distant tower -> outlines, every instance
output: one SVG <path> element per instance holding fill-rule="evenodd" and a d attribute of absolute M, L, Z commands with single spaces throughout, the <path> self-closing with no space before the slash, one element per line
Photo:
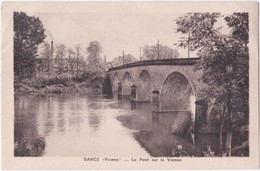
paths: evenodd
<path fill-rule="evenodd" d="M 142 48 L 140 46 L 140 62 L 142 58 L 142 56 L 141 51 L 142 53 Z"/>
<path fill-rule="evenodd" d="M 51 60 L 53 57 L 53 41 L 51 41 Z"/>
<path fill-rule="evenodd" d="M 188 47 L 188 58 L 190 58 L 190 44 L 189 46 L 190 42 L 190 30 L 188 33 L 188 43 L 187 41 Z"/>
<path fill-rule="evenodd" d="M 123 66 L 125 64 L 124 57 L 124 52 L 123 50 L 123 55 L 122 60 Z"/>
<path fill-rule="evenodd" d="M 51 41 L 51 51 L 49 63 L 49 74 L 52 74 L 53 68 L 52 68 L 53 54 L 54 51 L 53 46 L 53 41 Z"/>
<path fill-rule="evenodd" d="M 106 53 L 104 57 L 104 61 L 106 64 Z"/>
<path fill-rule="evenodd" d="M 159 39 L 158 42 L 158 60 L 160 58 L 159 51 Z"/>

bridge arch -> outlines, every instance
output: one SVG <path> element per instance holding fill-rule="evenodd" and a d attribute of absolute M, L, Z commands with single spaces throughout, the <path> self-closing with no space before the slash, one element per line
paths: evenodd
<path fill-rule="evenodd" d="M 131 95 L 131 87 L 133 84 L 133 79 L 129 72 L 125 72 L 124 77 L 123 75 L 122 88 L 122 94 L 125 95 Z"/>
<path fill-rule="evenodd" d="M 118 72 L 115 72 L 113 76 L 112 89 L 113 93 L 114 92 L 118 91 L 118 83 L 122 82 L 120 80 L 120 76 L 119 78 Z"/>
<path fill-rule="evenodd" d="M 107 71 L 112 79 L 117 71 L 119 78 L 123 91 L 122 95 L 130 95 L 132 89 L 133 95 L 133 100 L 142 101 L 140 94 L 141 93 L 147 94 L 142 91 L 141 82 L 145 82 L 148 77 L 149 83 L 152 82 L 152 84 L 148 84 L 153 86 L 151 91 L 152 111 L 156 113 L 157 112 L 174 111 L 184 111 L 182 112 L 177 112 L 179 117 L 182 118 L 182 123 L 180 122 L 176 125 L 181 125 L 183 128 L 183 123 L 187 123 L 190 119 L 195 118 L 195 111 L 196 113 L 196 121 L 197 127 L 200 123 L 201 118 L 205 116 L 208 120 L 210 111 L 212 107 L 212 103 L 207 100 L 205 101 L 200 93 L 206 86 L 200 79 L 203 73 L 203 70 L 193 70 L 194 66 L 200 59 L 198 58 L 184 58 L 180 59 L 175 59 L 144 61 L 133 63 L 128 64 L 121 66 L 111 68 Z M 118 84 L 114 84 L 114 87 L 118 87 Z M 117 80 L 116 77 L 112 80 Z M 151 82 L 149 77 L 150 74 Z M 182 116 L 185 114 L 185 117 Z"/>
<path fill-rule="evenodd" d="M 152 79 L 150 73 L 146 70 L 142 70 L 138 77 L 138 82 L 137 80 L 138 85 L 137 90 L 137 100 L 140 101 L 151 101 L 152 94 L 153 88 L 154 88 Z"/>
<path fill-rule="evenodd" d="M 193 114 L 191 118 L 195 119 L 195 106 L 196 96 L 195 89 L 193 85 L 183 73 L 179 72 L 172 72 L 172 73 L 168 75 L 161 88 L 160 93 L 160 110 L 163 111 L 189 111 Z"/>

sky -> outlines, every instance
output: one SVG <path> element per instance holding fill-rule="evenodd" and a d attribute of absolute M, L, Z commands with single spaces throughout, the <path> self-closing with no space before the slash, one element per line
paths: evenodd
<path fill-rule="evenodd" d="M 86 48 L 91 41 L 99 41 L 103 49 L 102 56 L 106 55 L 107 61 L 112 61 L 114 57 L 121 56 L 124 49 L 124 54 L 131 54 L 139 60 L 140 54 L 140 47 L 147 45 L 155 45 L 159 39 L 160 45 L 166 45 L 174 49 L 177 49 L 182 57 L 187 57 L 188 52 L 187 49 L 181 48 L 175 45 L 181 37 L 186 36 L 176 32 L 176 27 L 175 20 L 179 17 L 184 15 L 185 13 L 170 11 L 161 12 L 141 11 L 139 10 L 135 12 L 131 11 L 108 11 L 100 12 L 101 11 L 93 11 L 67 13 L 57 12 L 59 13 L 47 12 L 41 12 L 29 13 L 35 16 L 39 17 L 43 24 L 47 35 L 45 41 L 50 42 L 52 39 L 54 42 L 54 46 L 62 43 L 68 48 L 74 48 L 75 44 L 80 44 L 84 55 L 86 52 Z M 191 52 L 191 57 L 196 57 L 196 54 Z"/>

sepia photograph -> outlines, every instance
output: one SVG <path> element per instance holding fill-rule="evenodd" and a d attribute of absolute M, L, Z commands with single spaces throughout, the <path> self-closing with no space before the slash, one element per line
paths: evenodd
<path fill-rule="evenodd" d="M 12 54 L 7 57 L 12 58 L 11 85 L 13 109 L 12 121 L 8 123 L 13 126 L 12 144 L 12 156 L 17 160 L 37 159 L 53 157 L 79 157 L 85 162 L 142 162 L 182 161 L 188 158 L 210 158 L 219 159 L 224 157 L 228 160 L 232 158 L 246 161 L 252 157 L 252 147 L 257 154 L 258 146 L 252 146 L 250 117 L 254 116 L 256 123 L 258 114 L 250 110 L 251 102 L 250 93 L 255 92 L 248 86 L 252 78 L 249 73 L 251 57 L 258 63 L 258 56 L 251 56 L 250 50 L 252 43 L 258 45 L 258 32 L 251 28 L 252 14 L 240 3 L 240 10 L 180 10 L 171 10 L 179 8 L 173 3 L 163 3 L 149 2 L 145 3 L 135 2 L 84 2 L 77 12 L 74 3 L 58 3 L 56 9 L 52 2 L 47 3 L 33 11 L 28 4 L 24 8 L 17 6 L 10 11 L 12 22 L 11 38 Z M 257 39 L 249 39 L 252 32 Z M 244 3 L 246 4 L 258 6 L 258 3 Z M 258 80 L 257 73 L 253 76 Z M 170 5 L 174 7 L 163 8 Z M 2 55 L 2 68 L 4 63 Z"/>

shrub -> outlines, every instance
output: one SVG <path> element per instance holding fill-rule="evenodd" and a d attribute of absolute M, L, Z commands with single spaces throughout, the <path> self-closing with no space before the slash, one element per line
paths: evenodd
<path fill-rule="evenodd" d="M 24 84 L 28 86 L 33 87 L 37 89 L 44 88 L 47 86 L 49 86 L 57 84 L 61 84 L 65 86 L 69 86 L 72 85 L 72 81 L 73 83 L 71 76 L 68 74 L 63 74 L 59 75 L 53 75 L 47 76 L 49 75 L 44 75 L 38 76 L 33 79 L 26 79 L 22 81 L 22 84 Z"/>
<path fill-rule="evenodd" d="M 69 74 L 62 74 L 58 75 L 53 75 L 49 77 L 47 84 L 48 85 L 61 84 L 65 86 L 69 86 L 72 85 L 73 81 L 71 75 Z"/>
<path fill-rule="evenodd" d="M 55 86 L 46 87 L 45 92 L 46 93 L 52 93 L 59 94 L 63 93 L 63 89 L 65 89 L 61 86 L 57 86 L 59 85 Z"/>

